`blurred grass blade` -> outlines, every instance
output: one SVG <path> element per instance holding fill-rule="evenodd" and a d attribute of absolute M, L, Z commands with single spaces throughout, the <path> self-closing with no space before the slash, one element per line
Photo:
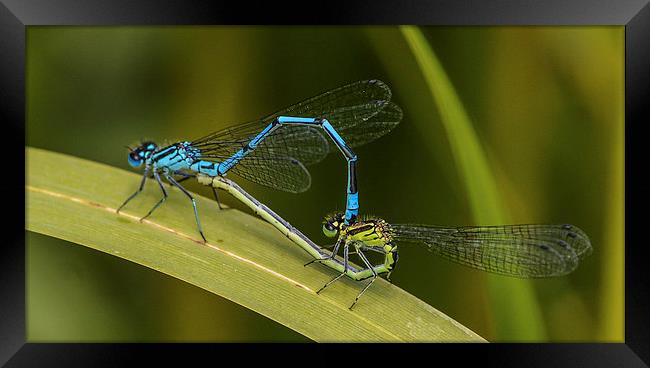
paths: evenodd
<path fill-rule="evenodd" d="M 625 280 L 625 247 L 617 245 L 625 245 L 625 185 L 624 181 L 625 175 L 625 148 L 624 144 L 625 136 L 624 112 L 620 111 L 618 124 L 612 135 L 613 142 L 611 149 L 609 167 L 611 174 L 608 184 L 611 188 L 607 206 L 607 221 L 610 225 L 606 231 L 607 244 L 612 244 L 603 248 L 603 258 L 607 260 L 602 266 L 603 270 L 602 275 L 603 290 L 600 297 L 601 321 L 599 336 L 602 340 L 621 342 L 625 341 Z M 620 106 L 624 106 L 624 102 L 620 102 Z"/>
<path fill-rule="evenodd" d="M 455 162 L 466 190 L 474 219 L 479 224 L 503 224 L 509 221 L 502 207 L 502 202 L 486 156 L 471 123 L 453 86 L 436 55 L 419 28 L 414 26 L 401 26 L 400 29 L 419 66 L 433 98 L 443 123 Z M 546 336 L 541 314 L 532 287 L 528 281 L 488 275 L 488 281 L 496 328 L 496 336 L 506 336 L 510 339 L 520 341 L 537 341 L 544 340 Z"/>
<path fill-rule="evenodd" d="M 211 244 L 202 244 L 199 237 L 189 201 L 178 190 L 170 189 L 170 198 L 151 218 L 141 223 L 137 220 L 160 198 L 160 191 L 156 184 L 149 182 L 142 194 L 129 204 L 121 214 L 115 214 L 115 208 L 138 186 L 140 175 L 93 162 L 33 148 L 27 148 L 26 226 L 28 230 L 73 242 L 117 256 L 167 274 L 231 300 L 284 325 L 316 341 L 484 341 L 481 337 L 415 297 L 382 279 L 378 281 L 351 313 L 347 308 L 363 284 L 346 279 L 334 285 L 320 296 L 314 292 L 334 275 L 333 271 L 320 266 L 302 267 L 311 258 L 266 222 L 236 210 L 230 209 L 220 211 L 212 201 L 196 196 L 203 227 Z"/>

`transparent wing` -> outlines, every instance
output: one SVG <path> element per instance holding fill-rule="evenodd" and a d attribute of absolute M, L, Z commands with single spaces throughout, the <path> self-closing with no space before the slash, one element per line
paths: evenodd
<path fill-rule="evenodd" d="M 391 91 L 386 84 L 378 80 L 367 80 L 352 83 L 303 101 L 261 119 L 241 124 L 216 132 L 192 142 L 192 146 L 200 150 L 202 159 L 210 161 L 222 161 L 230 157 L 242 148 L 278 116 L 311 117 L 325 117 L 350 146 L 362 145 L 380 137 L 392 130 L 401 121 L 402 113 L 399 107 L 390 101 Z M 238 175 L 257 183 L 277 189 L 292 192 L 302 192 L 310 186 L 310 175 L 303 165 L 310 165 L 320 161 L 332 150 L 337 150 L 335 144 L 330 144 L 320 128 L 294 125 L 287 125 L 278 129 L 265 138 L 254 150 L 232 169 Z"/>
<path fill-rule="evenodd" d="M 271 121 L 279 116 L 326 118 L 343 138 L 349 146 L 354 147 L 368 143 L 390 132 L 402 120 L 402 111 L 398 106 L 390 101 L 392 96 L 390 88 L 383 82 L 379 80 L 365 80 L 352 83 L 324 93 L 315 97 L 303 101 L 266 117 L 264 121 Z M 337 150 L 336 145 L 330 144 L 330 150 Z"/>
<path fill-rule="evenodd" d="M 241 124 L 216 132 L 192 142 L 193 146 L 200 149 L 204 157 L 214 157 L 218 159 L 229 157 L 242 147 L 277 117 L 282 116 L 326 118 L 350 146 L 358 146 L 367 143 L 384 135 L 394 128 L 401 120 L 403 111 L 395 104 L 390 102 L 391 92 L 386 84 L 378 80 L 366 80 L 352 83 L 324 93 L 298 103 L 261 119 Z M 330 150 L 337 150 L 333 144 L 329 144 L 321 130 L 303 126 L 289 126 L 282 126 L 259 144 L 255 151 L 266 148 L 267 152 L 295 158 L 307 165 L 315 163 L 323 159 Z"/>
<path fill-rule="evenodd" d="M 311 186 L 311 177 L 309 172 L 300 161 L 290 157 L 276 157 L 269 160 L 258 157 L 248 157 L 237 165 L 232 168 L 231 171 L 243 178 L 271 188 L 293 193 L 298 193 L 306 191 Z"/>
<path fill-rule="evenodd" d="M 269 135 L 258 145 L 256 149 L 247 156 L 244 161 L 254 157 L 266 158 L 274 156 L 291 157 L 307 165 L 319 162 L 330 152 L 327 140 L 315 127 L 297 126 L 284 126 Z M 242 126 L 227 129 L 219 132 L 219 136 L 214 135 L 209 139 L 205 137 L 192 142 L 192 146 L 199 149 L 201 153 L 201 158 L 205 160 L 222 161 L 230 157 L 247 145 L 250 140 L 260 133 L 268 124 L 260 120 L 256 125 L 246 129 Z"/>
<path fill-rule="evenodd" d="M 290 125 L 281 127 L 280 126 L 279 131 L 271 134 L 261 142 L 255 150 L 251 153 L 251 157 L 261 158 L 266 157 L 285 156 L 294 158 L 300 161 L 305 165 L 310 165 L 321 161 L 329 152 L 329 146 L 326 138 L 319 132 L 319 128 L 304 126 Z"/>
<path fill-rule="evenodd" d="M 307 99 L 261 119 L 267 121 L 271 121 L 277 117 L 282 116 L 308 117 L 325 118 L 335 120 L 330 122 L 338 130 L 338 125 L 342 125 L 335 119 L 330 117 L 334 111 L 341 110 L 346 110 L 352 113 L 350 120 L 362 120 L 367 119 L 383 109 L 387 103 L 391 101 L 392 94 L 389 87 L 383 82 L 379 80 L 365 80 L 352 83 L 323 93 L 317 96 Z"/>
<path fill-rule="evenodd" d="M 579 261 L 591 253 L 592 249 L 589 239 L 583 231 L 573 225 L 515 225 L 449 228 L 435 226 L 395 224 L 391 226 L 395 233 L 395 240 L 419 243 L 426 245 L 430 251 L 452 261 L 484 271 L 525 278 L 558 276 L 570 273 L 577 267 Z"/>
<path fill-rule="evenodd" d="M 399 106 L 392 102 L 385 102 L 382 109 L 372 114 L 368 113 L 358 114 L 362 107 L 356 105 L 354 109 L 343 108 L 332 111 L 327 117 L 335 129 L 343 138 L 350 147 L 357 147 L 368 143 L 386 134 L 398 125 L 402 118 L 403 114 Z M 334 144 L 330 144 L 330 150 L 336 150 L 338 149 Z"/>

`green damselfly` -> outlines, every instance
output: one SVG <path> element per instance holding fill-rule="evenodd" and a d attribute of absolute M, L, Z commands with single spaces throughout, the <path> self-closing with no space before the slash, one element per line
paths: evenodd
<path fill-rule="evenodd" d="M 360 220 L 350 225 L 345 224 L 342 213 L 335 213 L 325 217 L 323 224 L 323 233 L 330 238 L 338 237 L 330 256 L 323 260 L 317 259 L 311 262 L 320 262 L 329 265 L 330 258 L 334 257 L 343 244 L 343 269 L 340 274 L 324 285 L 317 293 L 345 275 L 358 281 L 371 278 L 357 296 L 350 309 L 354 307 L 363 293 L 371 286 L 380 274 L 386 274 L 388 280 L 398 261 L 398 243 L 413 243 L 426 246 L 429 251 L 451 261 L 483 271 L 520 278 L 539 278 L 561 276 L 568 274 L 576 269 L 580 261 L 592 252 L 592 247 L 588 236 L 576 226 L 567 224 L 557 225 L 534 224 L 512 225 L 447 227 L 428 225 L 402 224 L 390 224 L 381 218 L 369 217 Z M 350 254 L 357 254 L 366 267 L 351 274 L 347 272 Z M 372 265 L 364 251 L 380 253 L 385 258 L 380 265 Z"/>

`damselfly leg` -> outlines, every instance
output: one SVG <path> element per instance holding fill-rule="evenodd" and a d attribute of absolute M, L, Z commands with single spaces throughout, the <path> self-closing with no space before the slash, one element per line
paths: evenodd
<path fill-rule="evenodd" d="M 315 262 L 319 262 L 328 261 L 332 259 L 336 256 L 337 253 L 343 238 L 339 238 L 337 242 L 334 245 L 334 247 L 331 254 L 327 257 L 320 259 L 315 259 L 303 265 L 305 267 Z"/>
<path fill-rule="evenodd" d="M 183 176 L 181 179 L 177 180 L 177 184 L 185 181 L 191 178 L 194 178 L 198 175 L 194 174 L 191 174 L 178 171 L 179 172 L 174 172 L 174 175 L 178 175 Z M 220 203 L 220 201 L 218 197 L 217 191 L 214 187 L 210 186 L 212 192 L 220 210 L 222 210 L 223 209 Z"/>
<path fill-rule="evenodd" d="M 220 201 L 218 197 L 217 190 L 213 187 L 211 186 L 212 191 L 219 208 L 221 210 L 223 209 L 220 203 Z"/>
<path fill-rule="evenodd" d="M 349 308 L 349 310 L 353 310 L 352 309 L 357 303 L 362 294 L 374 283 L 378 276 L 377 272 L 376 272 L 371 264 L 365 255 L 362 251 L 360 247 L 357 247 L 356 250 L 357 253 L 367 268 L 371 270 L 373 275 L 371 280 L 359 293 L 355 299 L 355 300 Z"/>
<path fill-rule="evenodd" d="M 193 196 L 170 175 L 168 173 L 164 173 L 165 178 L 172 184 L 180 189 L 191 201 L 193 208 L 199 232 L 204 241 L 204 242 L 208 242 L 207 241 L 202 230 L 195 199 L 194 200 Z"/>
<path fill-rule="evenodd" d="M 167 199 L 168 195 L 160 178 L 159 174 L 155 171 L 154 171 L 153 175 L 161 190 L 163 194 L 163 196 L 151 209 L 148 213 L 139 220 L 141 222 L 152 214 L 154 210 L 155 210 Z"/>
<path fill-rule="evenodd" d="M 342 273 L 335 277 L 318 290 L 317 295 L 328 286 L 347 274 L 350 254 L 357 254 L 367 268 L 365 268 L 371 272 L 371 279 L 358 294 L 349 308 L 350 311 L 356 305 L 360 298 L 372 284 L 376 281 L 378 274 L 362 250 L 363 249 L 371 250 L 372 248 L 363 247 L 363 243 L 345 238 L 344 253 L 343 257 L 344 261 L 344 269 Z M 317 261 L 324 261 L 332 259 L 337 254 L 334 251 L 331 256 L 320 260 L 314 260 Z M 350 245 L 352 242 L 355 246 L 354 251 L 350 251 Z M 342 236 L 335 246 L 336 249 L 342 238 Z"/>
<path fill-rule="evenodd" d="M 143 190 L 148 174 L 150 167 L 149 165 L 146 165 L 144 171 L 139 188 L 120 205 L 116 211 L 116 213 L 119 213 L 122 208 L 131 200 L 136 196 Z"/>
<path fill-rule="evenodd" d="M 344 245 L 344 257 L 343 255 L 344 263 L 344 269 L 342 273 L 334 278 L 328 282 L 316 292 L 318 294 L 331 284 L 338 280 L 342 277 L 346 275 L 348 268 L 348 263 L 349 257 L 348 253 L 349 249 L 349 245 L 347 241 L 346 241 Z"/>

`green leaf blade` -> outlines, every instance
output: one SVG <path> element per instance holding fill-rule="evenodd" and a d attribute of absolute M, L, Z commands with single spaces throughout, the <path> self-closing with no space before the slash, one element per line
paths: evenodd
<path fill-rule="evenodd" d="M 177 190 L 169 190 L 170 197 L 148 220 L 138 221 L 160 197 L 160 190 L 155 183 L 148 183 L 144 191 L 119 214 L 114 211 L 136 188 L 140 179 L 139 175 L 94 162 L 33 148 L 27 148 L 26 225 L 27 230 L 59 238 L 117 256 L 167 274 L 221 296 L 274 320 L 316 341 L 457 341 L 478 342 L 484 340 L 462 325 L 413 296 L 384 280 L 378 280 L 352 312 L 347 308 L 363 284 L 347 279 L 336 283 L 319 295 L 314 292 L 336 274 L 332 271 L 318 265 L 302 267 L 312 258 L 266 222 L 233 209 L 219 210 L 214 202 L 200 196 L 195 196 L 208 244 L 201 243 L 189 201 Z"/>

